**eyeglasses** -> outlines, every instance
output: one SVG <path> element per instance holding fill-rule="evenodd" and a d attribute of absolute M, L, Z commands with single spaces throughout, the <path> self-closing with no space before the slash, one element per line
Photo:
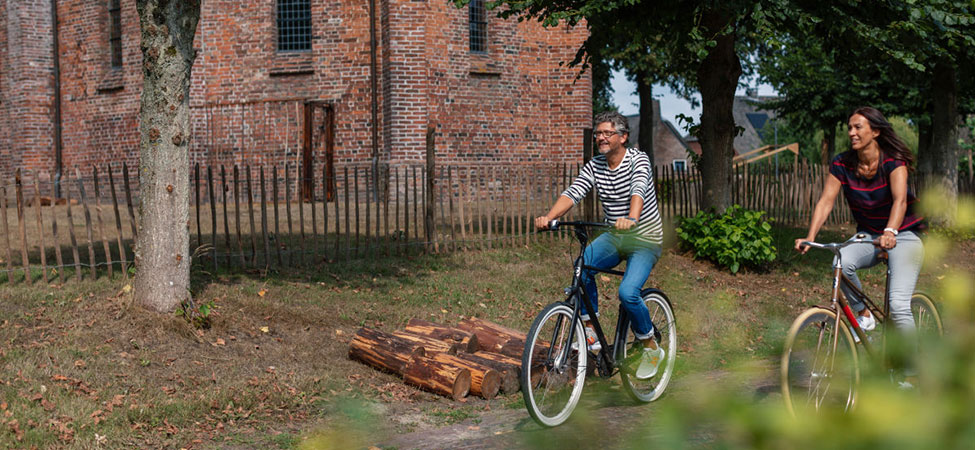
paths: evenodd
<path fill-rule="evenodd" d="M 598 138 L 602 137 L 607 138 L 620 133 L 617 131 L 597 131 L 593 133 L 594 137 Z"/>

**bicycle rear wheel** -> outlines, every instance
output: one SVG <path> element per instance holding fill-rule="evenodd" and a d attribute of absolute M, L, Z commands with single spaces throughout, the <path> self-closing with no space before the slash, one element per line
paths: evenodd
<path fill-rule="evenodd" d="M 787 335 L 781 363 L 781 384 L 783 396 L 790 414 L 795 415 L 801 411 L 817 412 L 827 408 L 841 408 L 846 412 L 855 405 L 859 375 L 859 367 L 854 339 L 844 323 L 837 329 L 837 318 L 834 312 L 823 308 L 811 308 L 800 314 L 793 323 Z"/>
<path fill-rule="evenodd" d="M 528 333 L 522 360 L 521 385 L 526 407 L 532 418 L 541 425 L 551 427 L 563 423 L 571 414 L 580 398 L 586 374 L 587 356 L 585 334 L 581 321 L 577 320 L 572 324 L 573 309 L 562 301 L 549 305 L 537 316 Z M 573 339 L 569 341 L 570 329 L 573 325 L 575 329 Z"/>
<path fill-rule="evenodd" d="M 643 380 L 637 379 L 626 366 L 620 368 L 620 374 L 627 393 L 635 400 L 639 402 L 652 402 L 661 396 L 669 383 L 675 367 L 677 343 L 676 323 L 671 305 L 664 295 L 658 292 L 650 292 L 644 294 L 643 299 L 649 311 L 651 320 L 654 325 L 657 342 L 665 351 L 665 357 L 656 376 Z M 617 351 L 616 357 L 617 361 L 626 362 L 628 352 L 632 358 L 634 352 L 642 352 L 643 344 L 637 340 L 629 326 L 624 333 L 626 343 L 615 347 Z"/>

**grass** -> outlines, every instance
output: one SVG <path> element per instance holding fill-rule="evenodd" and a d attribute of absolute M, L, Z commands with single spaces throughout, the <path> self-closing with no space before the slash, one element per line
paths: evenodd
<path fill-rule="evenodd" d="M 416 317 L 449 324 L 473 315 L 525 330 L 543 305 L 561 299 L 576 246 L 566 241 L 550 241 L 521 247 L 452 254 L 361 260 L 274 272 L 263 278 L 194 269 L 194 295 L 198 302 L 212 302 L 211 327 L 200 331 L 176 315 L 156 315 L 135 306 L 122 278 L 43 285 L 0 285 L 4 315 L 0 322 L 0 447 L 122 448 L 149 447 L 342 448 L 338 444 L 363 445 L 387 435 L 477 420 L 481 409 L 506 409 L 525 414 L 520 394 L 488 401 L 472 398 L 461 404 L 405 386 L 400 380 L 347 359 L 348 340 L 361 325 L 392 331 Z M 775 378 L 768 368 L 780 354 L 782 339 L 790 321 L 801 309 L 826 300 L 829 289 L 829 256 L 819 252 L 800 257 L 790 250 L 792 239 L 802 230 L 775 228 L 780 258 L 768 273 L 745 272 L 734 275 L 668 249 L 647 284 L 664 289 L 674 304 L 680 339 L 677 378 L 684 386 L 699 386 L 692 380 L 715 373 L 747 373 L 741 377 Z M 698 425 L 681 422 L 696 415 L 719 431 L 729 423 L 716 414 L 733 407 L 748 408 L 740 398 L 716 391 L 710 400 L 695 395 L 685 402 L 665 402 L 657 419 L 673 427 L 652 437 L 626 437 L 633 442 L 712 442 Z M 963 298 L 973 269 L 975 248 L 970 242 L 955 247 L 932 244 L 932 254 L 920 284 L 950 299 Z M 614 324 L 616 278 L 598 279 L 604 323 Z M 720 442 L 740 443 L 759 435 L 771 440 L 774 433 L 750 423 Z M 879 293 L 883 274 L 874 270 L 863 277 L 869 293 Z M 606 403 L 618 402 L 614 379 L 593 384 L 595 391 L 613 395 Z M 948 300 L 953 317 L 965 317 L 966 300 Z M 732 420 L 756 420 L 766 409 L 752 407 Z M 540 436 L 540 448 L 553 443 Z M 838 230 L 822 239 L 846 235 Z"/>

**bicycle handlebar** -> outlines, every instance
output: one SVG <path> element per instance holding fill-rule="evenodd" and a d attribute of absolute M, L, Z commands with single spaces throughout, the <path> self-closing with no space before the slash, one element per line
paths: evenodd
<path fill-rule="evenodd" d="M 800 243 L 800 247 L 805 246 L 816 248 L 829 250 L 838 255 L 839 250 L 853 244 L 865 243 L 869 243 L 876 246 L 880 246 L 879 239 L 869 239 L 867 233 L 858 233 L 846 241 L 841 243 L 820 243 L 808 241 L 804 241 Z"/>
<path fill-rule="evenodd" d="M 561 226 L 591 227 L 608 228 L 613 227 L 610 224 L 603 222 L 575 221 L 559 221 L 558 219 L 554 219 L 549 222 L 548 227 L 545 231 L 556 231 Z"/>

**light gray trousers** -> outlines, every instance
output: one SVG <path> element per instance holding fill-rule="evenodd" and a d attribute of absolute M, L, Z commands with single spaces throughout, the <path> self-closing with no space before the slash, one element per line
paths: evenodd
<path fill-rule="evenodd" d="M 919 236 L 910 230 L 897 234 L 895 247 L 887 250 L 890 273 L 889 298 L 890 302 L 890 315 L 896 327 L 903 332 L 914 333 L 915 326 L 910 303 L 918 278 L 923 259 L 923 245 Z M 841 249 L 842 271 L 859 289 L 862 285 L 856 274 L 857 270 L 871 267 L 881 262 L 877 257 L 881 250 L 869 243 L 851 245 Z M 852 296 L 848 289 L 842 289 L 848 299 L 853 310 L 859 312 L 865 308 L 865 304 Z M 879 234 L 868 233 L 872 239 L 878 239 Z"/>

